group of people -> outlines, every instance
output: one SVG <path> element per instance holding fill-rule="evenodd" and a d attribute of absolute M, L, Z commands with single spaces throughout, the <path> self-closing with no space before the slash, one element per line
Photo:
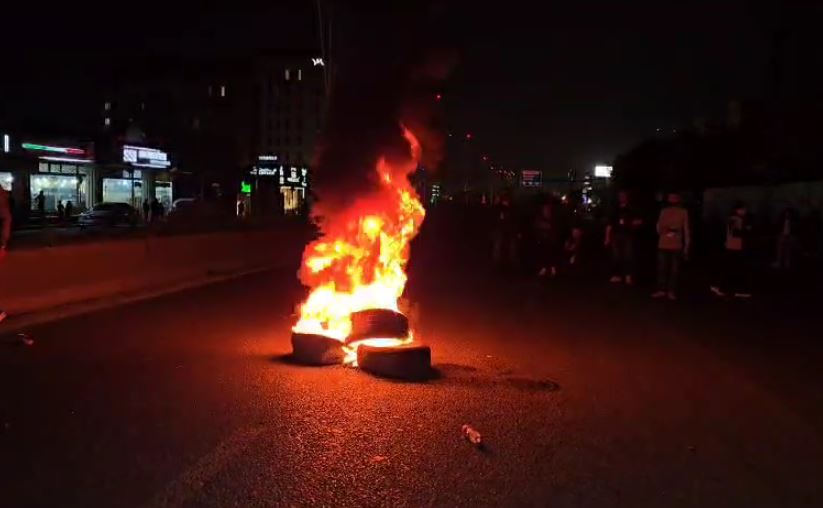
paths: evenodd
<path fill-rule="evenodd" d="M 165 214 L 165 207 L 156 197 L 150 202 L 148 198 L 144 199 L 142 206 L 143 216 L 145 222 L 150 223 L 162 220 Z"/>
<path fill-rule="evenodd" d="M 611 262 L 609 280 L 615 284 L 635 285 L 637 279 L 638 259 L 651 261 L 651 241 L 656 242 L 656 287 L 651 296 L 658 299 L 677 300 L 683 264 L 690 259 L 692 248 L 692 229 L 688 212 L 678 192 L 666 195 L 666 203 L 654 219 L 634 206 L 626 192 L 618 192 L 616 205 L 607 218 L 602 242 Z M 495 207 L 492 249 L 492 259 L 499 266 L 513 266 L 531 258 L 528 270 L 541 278 L 553 278 L 562 270 L 576 269 L 583 254 L 584 230 L 589 235 L 595 227 L 582 227 L 583 222 L 576 213 L 563 202 L 547 199 L 531 213 L 517 213 L 509 197 L 502 197 Z M 708 263 L 710 282 L 708 290 L 718 297 L 750 298 L 752 276 L 749 272 L 750 254 L 755 244 L 751 216 L 744 203 L 736 203 L 723 225 L 723 238 L 716 242 L 721 258 L 711 258 Z M 792 267 L 798 226 L 796 214 L 788 209 L 780 216 L 775 237 L 775 268 L 788 269 Z"/>
<path fill-rule="evenodd" d="M 58 221 L 63 222 L 67 220 L 71 219 L 74 213 L 74 205 L 71 200 L 67 200 L 65 204 L 63 204 L 62 200 L 59 200 L 57 204 L 57 211 Z"/>
<path fill-rule="evenodd" d="M 675 192 L 667 195 L 667 204 L 660 211 L 655 226 L 657 237 L 657 286 L 652 298 L 677 299 L 683 262 L 689 259 L 692 242 L 692 231 L 688 212 L 682 204 L 681 196 Z M 751 298 L 751 293 L 748 283 L 750 279 L 746 273 L 747 261 L 744 254 L 750 249 L 752 225 L 748 219 L 748 212 L 744 203 L 736 203 L 725 223 L 725 231 L 723 260 L 712 276 L 711 292 L 718 297 L 732 296 L 738 298 Z M 618 204 L 607 225 L 604 244 L 611 249 L 612 271 L 610 282 L 633 284 L 636 271 L 635 256 L 639 233 L 644 223 L 642 217 L 630 204 L 627 192 L 619 192 Z"/>

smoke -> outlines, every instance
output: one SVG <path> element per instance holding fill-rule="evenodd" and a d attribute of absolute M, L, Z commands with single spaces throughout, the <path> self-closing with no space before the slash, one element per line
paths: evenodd
<path fill-rule="evenodd" d="M 441 40 L 438 36 L 438 11 L 421 3 L 414 7 L 385 6 L 378 9 L 372 4 L 359 10 L 351 5 L 346 9 L 335 6 L 334 15 L 335 40 L 332 44 L 333 81 L 325 127 L 318 144 L 314 162 L 313 190 L 317 200 L 315 215 L 322 216 L 347 207 L 356 199 L 376 189 L 375 163 L 382 155 L 390 161 L 409 160 L 409 147 L 402 134 L 401 123 L 410 129 L 420 140 L 423 150 L 421 162 L 427 170 L 435 168 L 441 159 L 444 135 L 438 123 L 437 86 L 448 74 L 455 61 L 454 53 L 440 49 Z"/>

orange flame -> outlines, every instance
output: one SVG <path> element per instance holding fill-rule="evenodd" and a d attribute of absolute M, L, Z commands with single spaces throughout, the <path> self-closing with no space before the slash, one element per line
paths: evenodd
<path fill-rule="evenodd" d="M 367 309 L 385 309 L 398 310 L 398 300 L 403 293 L 407 278 L 405 267 L 409 258 L 409 245 L 424 219 L 425 211 L 407 177 L 416 169 L 420 155 L 420 144 L 411 132 L 404 128 L 404 136 L 410 147 L 411 159 L 402 163 L 389 163 L 383 156 L 376 165 L 379 186 L 376 192 L 356 200 L 353 205 L 326 218 L 322 226 L 323 236 L 306 247 L 299 276 L 302 282 L 312 290 L 305 302 L 300 305 L 300 319 L 293 328 L 294 332 L 318 334 L 344 341 L 351 331 L 351 313 Z M 410 341 L 410 337 L 373 341 L 374 345 L 390 346 Z M 353 363 L 358 343 L 353 343 L 346 346 L 347 358 L 345 363 Z"/>

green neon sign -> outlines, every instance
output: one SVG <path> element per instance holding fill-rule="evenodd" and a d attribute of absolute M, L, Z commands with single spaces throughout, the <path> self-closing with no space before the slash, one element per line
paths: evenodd
<path fill-rule="evenodd" d="M 252 193 L 252 188 L 250 183 L 244 181 L 242 182 L 241 183 L 241 193 L 248 194 Z"/>
<path fill-rule="evenodd" d="M 85 150 L 77 148 L 67 147 L 62 147 L 43 145 L 32 143 L 22 143 L 21 145 L 23 149 L 27 150 L 36 151 L 41 151 L 77 155 L 81 155 L 85 154 Z"/>

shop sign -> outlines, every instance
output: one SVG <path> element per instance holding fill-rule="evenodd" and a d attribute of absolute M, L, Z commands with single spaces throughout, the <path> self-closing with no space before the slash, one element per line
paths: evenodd
<path fill-rule="evenodd" d="M 70 147 L 65 147 L 46 145 L 25 142 L 21 144 L 22 148 L 29 151 L 56 153 L 70 155 L 86 155 L 86 150 L 80 148 Z"/>
<path fill-rule="evenodd" d="M 123 162 L 134 166 L 143 167 L 163 169 L 170 167 L 171 163 L 167 153 L 157 149 L 127 145 L 123 146 Z"/>
<path fill-rule="evenodd" d="M 538 170 L 521 170 L 521 185 L 524 187 L 540 187 L 542 184 L 542 171 Z"/>

